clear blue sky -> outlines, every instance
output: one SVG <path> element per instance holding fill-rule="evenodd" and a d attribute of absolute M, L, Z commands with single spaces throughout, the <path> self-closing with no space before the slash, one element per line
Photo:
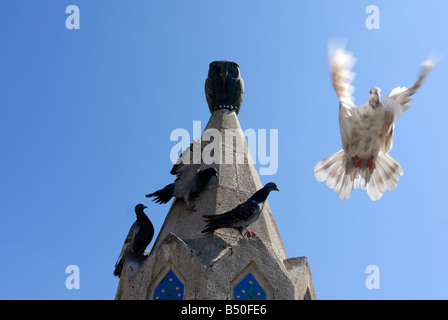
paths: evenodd
<path fill-rule="evenodd" d="M 340 149 L 338 122 L 338 102 L 331 85 L 327 64 L 327 41 L 331 37 L 348 38 L 347 49 L 357 56 L 355 101 L 363 104 L 371 87 L 380 86 L 384 95 L 397 86 L 410 86 L 416 78 L 422 61 L 433 51 L 444 56 L 448 52 L 446 15 L 448 4 L 442 1 L 309 1 L 308 5 L 300 1 L 111 1 L 61 0 L 30 1 L 2 0 L 0 4 L 0 151 L 0 253 L 0 299 L 114 299 L 118 281 L 111 273 L 127 232 L 135 217 L 133 207 L 140 201 L 148 205 L 147 211 L 157 231 L 161 227 L 170 205 L 158 206 L 146 200 L 145 194 L 171 182 L 170 133 L 178 127 L 192 131 L 193 121 L 202 121 L 202 129 L 210 117 L 203 88 L 210 61 L 225 59 L 238 62 L 245 82 L 245 97 L 239 117 L 243 129 L 279 129 L 279 171 L 273 176 L 261 176 L 262 182 L 275 181 L 282 191 L 269 199 L 288 257 L 308 256 L 317 295 L 319 299 L 383 299 L 448 298 L 447 267 L 448 213 L 446 209 L 447 153 L 447 63 L 444 57 L 415 96 L 410 108 L 397 123 L 392 156 L 402 165 L 404 172 L 395 191 L 386 193 L 380 201 L 372 203 L 365 191 L 355 190 L 349 201 L 342 202 L 336 194 L 314 178 L 313 167 L 318 161 Z M 67 30 L 65 8 L 71 4 L 79 6 L 81 17 L 80 30 Z M 365 29 L 366 7 L 372 3 L 380 8 L 380 30 Z M 80 268 L 80 290 L 67 290 L 65 268 L 73 264 Z M 376 264 L 380 269 L 380 290 L 367 290 L 365 268 Z"/>

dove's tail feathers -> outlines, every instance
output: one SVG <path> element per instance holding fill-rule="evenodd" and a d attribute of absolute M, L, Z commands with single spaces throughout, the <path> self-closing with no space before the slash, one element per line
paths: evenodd
<path fill-rule="evenodd" d="M 332 189 L 337 193 L 339 193 L 339 197 L 343 200 L 349 199 L 351 195 L 354 183 L 354 178 L 351 173 L 346 172 L 346 160 L 344 151 L 340 150 L 332 155 L 317 163 L 314 169 L 316 179 L 320 182 L 327 181 L 327 186 Z"/>
<path fill-rule="evenodd" d="M 335 153 L 321 161 L 317 163 L 314 169 L 316 179 L 320 182 L 327 180 L 330 178 L 334 178 L 336 173 L 340 167 L 345 167 L 345 159 L 344 152 L 341 148 L 341 150 Z"/>
<path fill-rule="evenodd" d="M 153 201 L 160 204 L 164 204 L 170 201 L 170 200 L 173 196 L 174 189 L 175 185 L 174 184 L 170 184 L 159 190 L 153 193 L 146 195 L 146 197 L 151 198 L 149 197 L 154 197 Z"/>
<path fill-rule="evenodd" d="M 375 161 L 375 169 L 372 171 L 366 167 L 362 168 L 353 168 L 347 171 L 346 164 L 346 158 L 343 150 L 341 150 L 316 164 L 314 170 L 316 179 L 320 182 L 326 181 L 328 187 L 338 193 L 341 200 L 349 200 L 353 188 L 367 189 L 367 192 L 371 200 L 375 201 L 380 199 L 384 193 L 386 189 L 390 191 L 394 190 L 397 186 L 399 178 L 404 173 L 401 167 L 389 154 L 379 153 Z"/>
<path fill-rule="evenodd" d="M 403 175 L 403 171 L 401 167 L 396 160 L 387 154 L 379 153 L 376 159 L 375 165 L 375 169 L 372 174 L 370 179 L 367 184 L 367 192 L 371 200 L 375 201 L 380 199 L 384 193 L 386 189 L 392 191 L 397 187 L 398 183 L 399 177 Z"/>

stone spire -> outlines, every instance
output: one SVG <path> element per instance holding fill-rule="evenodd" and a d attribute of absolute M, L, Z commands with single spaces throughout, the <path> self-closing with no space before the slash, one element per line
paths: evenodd
<path fill-rule="evenodd" d="M 212 178 L 207 186 L 194 201 L 196 212 L 187 212 L 184 200 L 175 198 L 153 247 L 147 259 L 129 257 L 122 273 L 116 295 L 116 299 L 258 299 L 316 299 L 310 270 L 306 257 L 288 259 L 271 210 L 267 201 L 259 219 L 249 226 L 256 235 L 243 238 L 237 230 L 228 228 L 219 229 L 210 234 L 201 233 L 205 226 L 203 215 L 221 214 L 234 208 L 263 187 L 252 160 L 236 113 L 240 106 L 224 105 L 212 106 L 208 95 L 207 99 L 212 114 L 202 136 L 203 143 L 212 140 L 214 152 L 221 154 L 220 160 L 208 165 L 218 169 L 218 178 Z M 273 195 L 281 197 L 281 193 Z"/>

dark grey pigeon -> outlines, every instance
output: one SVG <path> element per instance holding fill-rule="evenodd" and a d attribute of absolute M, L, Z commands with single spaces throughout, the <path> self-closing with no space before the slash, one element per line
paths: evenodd
<path fill-rule="evenodd" d="M 154 229 L 153 225 L 149 219 L 144 212 L 144 208 L 148 208 L 142 204 L 138 204 L 135 208 L 137 219 L 131 227 L 124 243 L 122 250 L 115 266 L 114 275 L 120 277 L 124 263 L 125 259 L 130 255 L 137 256 L 142 256 L 144 253 L 146 248 L 150 243 L 154 235 Z"/>
<path fill-rule="evenodd" d="M 263 188 L 254 193 L 252 197 L 232 210 L 219 215 L 204 215 L 204 217 L 208 223 L 202 233 L 211 232 L 220 228 L 237 228 L 244 237 L 247 234 L 253 234 L 254 232 L 248 229 L 248 226 L 259 218 L 264 206 L 264 204 L 270 192 L 275 190 L 279 191 L 276 184 L 272 182 L 266 184 Z M 243 229 L 247 230 L 245 234 L 241 233 Z"/>
<path fill-rule="evenodd" d="M 213 176 L 217 177 L 217 171 L 214 167 L 202 168 L 202 144 L 200 140 L 196 140 L 191 143 L 189 148 L 185 149 L 181 156 L 173 167 L 170 173 L 177 176 L 175 182 L 170 184 L 159 190 L 153 193 L 146 195 L 146 197 L 154 197 L 153 201 L 160 204 L 167 203 L 172 197 L 185 199 L 184 200 L 187 206 L 187 210 L 191 211 L 195 211 L 194 206 L 190 205 L 190 199 L 197 197 L 199 193 L 203 190 Z"/>

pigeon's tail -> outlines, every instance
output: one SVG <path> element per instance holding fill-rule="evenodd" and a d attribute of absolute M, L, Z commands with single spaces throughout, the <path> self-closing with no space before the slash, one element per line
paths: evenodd
<path fill-rule="evenodd" d="M 113 275 L 118 277 L 120 278 L 123 267 L 124 261 L 124 255 L 123 255 L 116 264 L 115 267 Z"/>
<path fill-rule="evenodd" d="M 399 176 L 403 175 L 403 171 L 400 165 L 391 157 L 387 154 L 379 153 L 376 158 L 373 170 L 366 167 L 358 168 L 351 167 L 347 170 L 346 162 L 345 151 L 341 150 L 316 164 L 314 170 L 316 179 L 320 182 L 327 181 L 327 186 L 331 189 L 338 193 L 341 200 L 347 200 L 350 198 L 353 188 L 367 189 L 367 192 L 371 200 L 375 201 L 381 198 L 386 189 L 390 191 L 395 189 L 398 182 Z"/>
<path fill-rule="evenodd" d="M 398 183 L 399 177 L 403 175 L 403 171 L 401 167 L 397 161 L 387 154 L 379 153 L 375 160 L 375 167 L 368 181 L 363 183 L 363 178 L 359 176 L 355 179 L 354 187 L 356 188 L 360 186 L 367 190 L 367 192 L 371 200 L 375 201 L 381 198 L 386 189 L 392 191 L 397 187 Z"/>
<path fill-rule="evenodd" d="M 335 193 L 339 193 L 339 197 L 343 200 L 346 200 L 350 198 L 353 187 L 353 181 L 350 175 L 346 173 L 346 160 L 344 150 L 341 150 L 328 157 L 321 161 L 317 163 L 314 169 L 316 179 L 320 182 L 327 181 L 327 185 L 330 189 L 334 189 Z"/>
<path fill-rule="evenodd" d="M 220 228 L 216 227 L 208 227 L 209 228 L 205 228 L 203 231 L 202 229 L 202 233 L 212 232 Z"/>
<path fill-rule="evenodd" d="M 212 232 L 217 229 L 221 228 L 220 224 L 218 223 L 217 218 L 220 216 L 218 215 L 203 215 L 204 219 L 205 217 L 205 222 L 207 222 L 206 228 L 203 231 L 202 229 L 202 233 Z"/>
<path fill-rule="evenodd" d="M 157 191 L 153 193 L 146 195 L 146 197 L 151 198 L 149 197 L 154 197 L 153 201 L 160 204 L 164 204 L 170 201 L 170 200 L 173 196 L 174 189 L 175 185 L 172 183 Z"/>

